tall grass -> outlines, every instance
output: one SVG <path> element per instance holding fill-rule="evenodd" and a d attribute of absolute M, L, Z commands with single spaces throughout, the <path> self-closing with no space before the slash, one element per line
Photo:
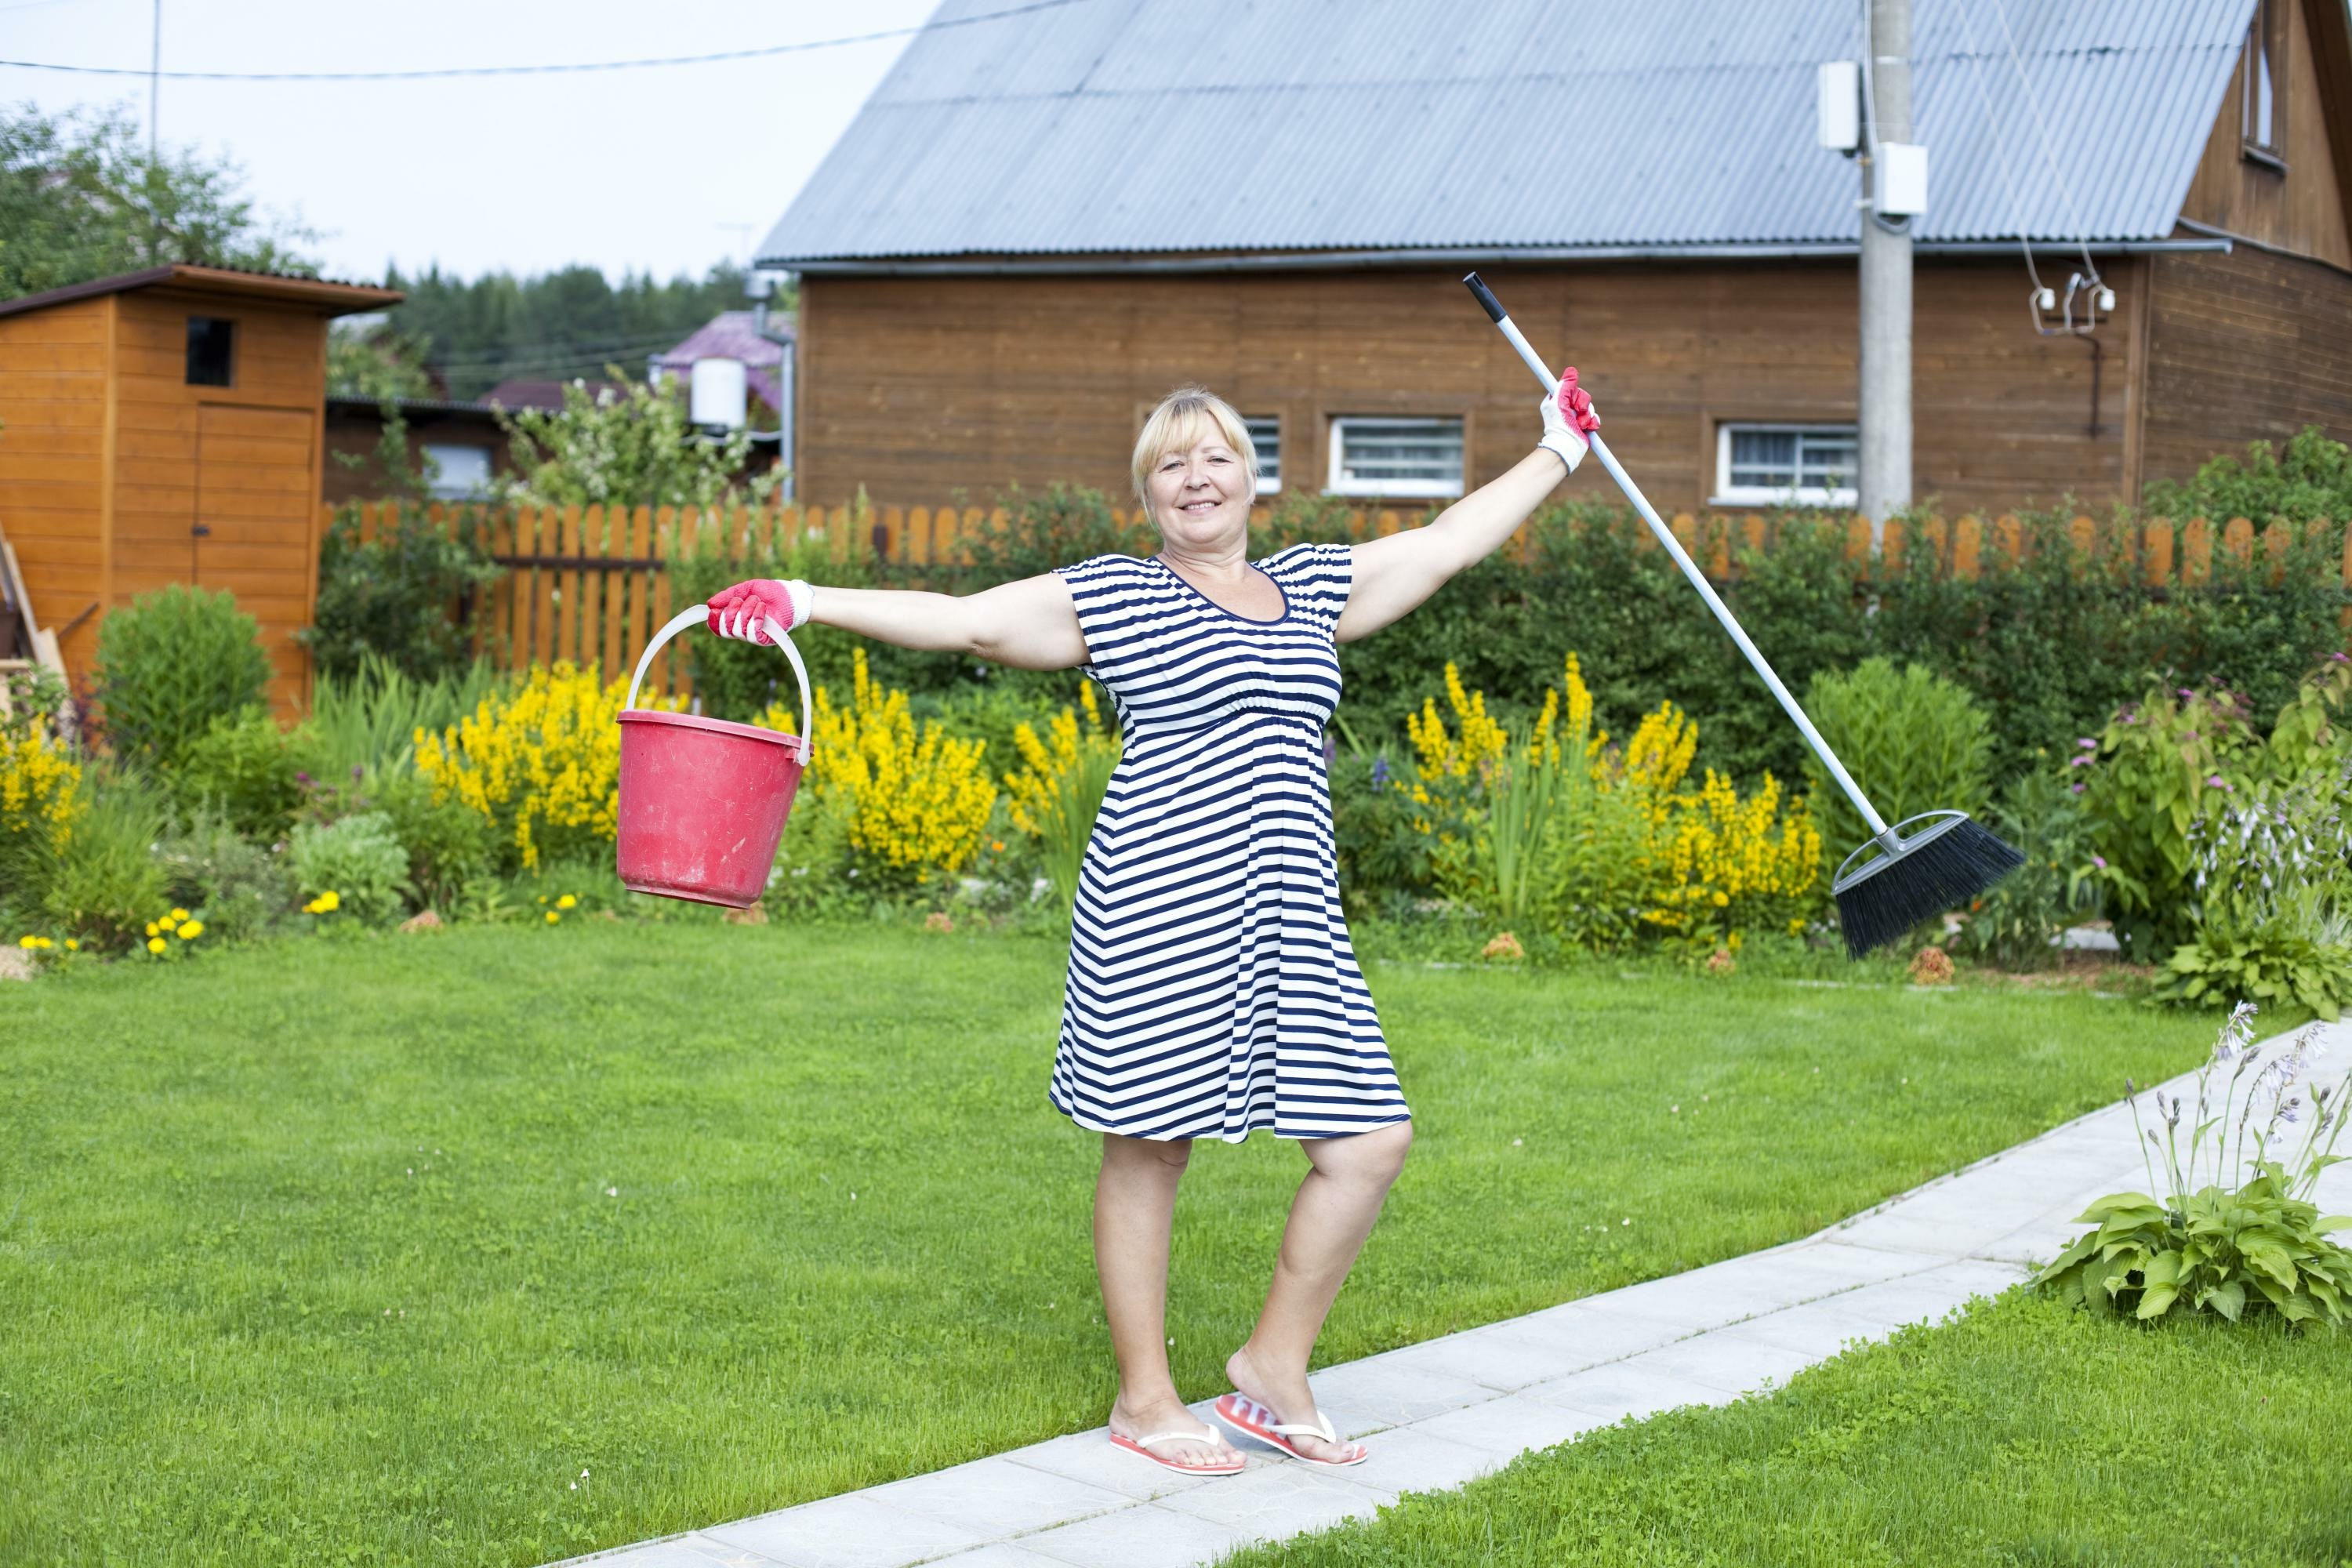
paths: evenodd
<path fill-rule="evenodd" d="M 314 689 L 311 724 L 319 735 L 325 763 L 339 773 L 406 767 L 413 755 L 414 735 L 418 729 L 441 731 L 475 710 L 482 700 L 508 683 L 508 675 L 479 658 L 463 673 L 421 680 L 373 652 L 367 652 L 352 678 L 341 679 L 320 670 Z"/>

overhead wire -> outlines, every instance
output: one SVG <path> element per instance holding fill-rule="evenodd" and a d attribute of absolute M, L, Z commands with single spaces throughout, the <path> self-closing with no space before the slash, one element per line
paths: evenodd
<path fill-rule="evenodd" d="M 168 70 L 68 65 L 50 62 L 0 59 L 0 67 L 88 75 L 135 77 L 149 79 L 259 82 L 391 81 L 606 72 L 748 60 L 871 43 L 1084 4 L 1088 0 L 1028 0 L 1024 3 L 993 11 L 850 36 L 684 56 L 632 58 L 612 61 L 371 71 L 251 72 Z"/>
<path fill-rule="evenodd" d="M 1969 13 L 1974 0 L 1957 0 L 1956 8 L 1959 13 L 1970 68 L 1984 111 L 2002 183 L 2016 226 L 2019 245 L 2038 300 L 2045 290 L 2034 261 L 2022 207 L 2008 160 L 1997 114 L 1984 78 Z"/>
<path fill-rule="evenodd" d="M 2045 162 L 2068 213 L 2091 284 L 2095 288 L 2103 281 L 2087 245 L 2087 232 L 2059 161 L 2035 92 L 2011 28 L 2002 0 L 1990 0 L 2002 31 L 2012 65 L 2022 86 L 2026 101 L 2039 135 Z"/>

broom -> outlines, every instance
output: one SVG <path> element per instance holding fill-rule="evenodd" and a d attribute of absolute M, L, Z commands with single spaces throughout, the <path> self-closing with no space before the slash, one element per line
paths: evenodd
<path fill-rule="evenodd" d="M 1958 810 L 1926 811 L 1890 826 L 1876 812 L 1690 557 L 1596 432 L 1588 432 L 1589 446 L 1803 734 L 1803 738 L 1870 827 L 1873 837 L 1844 858 L 1832 883 L 1849 955 L 1856 959 L 1906 932 L 1927 918 L 1970 900 L 2024 862 L 2020 852 Z M 1549 392 L 1557 393 L 1559 384 L 1475 270 L 1463 279 L 1487 314 Z"/>

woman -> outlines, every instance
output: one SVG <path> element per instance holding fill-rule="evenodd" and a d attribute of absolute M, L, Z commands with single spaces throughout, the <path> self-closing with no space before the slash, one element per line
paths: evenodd
<path fill-rule="evenodd" d="M 1111 693 L 1124 743 L 1083 862 L 1050 1102 L 1104 1141 L 1093 1215 L 1097 1268 L 1120 1380 L 1108 1430 L 1118 1445 L 1184 1473 L 1233 1473 L 1242 1457 L 1182 1404 L 1165 1359 L 1165 1290 L 1174 1198 L 1194 1138 L 1240 1142 L 1257 1127 L 1298 1141 L 1310 1165 L 1292 1206 L 1260 1322 L 1226 1364 L 1234 1389 L 1215 1408 L 1227 1424 L 1315 1464 L 1350 1465 L 1369 1457 L 1364 1445 L 1343 1441 L 1314 1405 L 1307 1373 L 1315 1339 L 1409 1149 L 1412 1122 L 1339 909 L 1321 734 L 1340 693 L 1335 644 L 1369 637 L 1420 605 L 1453 575 L 1497 549 L 1579 461 L 1598 422 L 1572 369 L 1543 409 L 1538 449 L 1422 528 L 1356 544 L 1300 544 L 1254 564 L 1245 560 L 1256 463 L 1244 425 L 1226 403 L 1195 387 L 1171 394 L 1147 420 L 1132 457 L 1135 488 L 1162 542 L 1149 560 L 1109 554 L 963 597 L 757 580 L 734 584 L 708 601 L 719 634 L 764 642 L 761 616 L 792 628 L 813 620 L 914 649 L 953 651 L 1037 671 L 1081 667 Z"/>

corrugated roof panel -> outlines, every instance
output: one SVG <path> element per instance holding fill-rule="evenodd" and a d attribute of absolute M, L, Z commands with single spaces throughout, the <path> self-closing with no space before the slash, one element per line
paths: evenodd
<path fill-rule="evenodd" d="M 1814 146 L 1815 65 L 1861 52 L 1857 8 L 1803 0 L 1693 7 L 1641 0 L 1489 0 L 1466 9 L 1435 0 L 1090 0 L 1021 16 L 939 26 L 1001 6 L 1002 0 L 947 0 L 761 247 L 765 261 L 989 254 L 1838 242 L 1853 237 L 1858 184 L 1851 161 Z M 1915 136 L 1931 148 L 1930 210 L 1917 226 L 1922 239 L 2126 239 L 2168 236 L 2237 56 L 2254 0 L 1919 0 L 1914 42 Z"/>

